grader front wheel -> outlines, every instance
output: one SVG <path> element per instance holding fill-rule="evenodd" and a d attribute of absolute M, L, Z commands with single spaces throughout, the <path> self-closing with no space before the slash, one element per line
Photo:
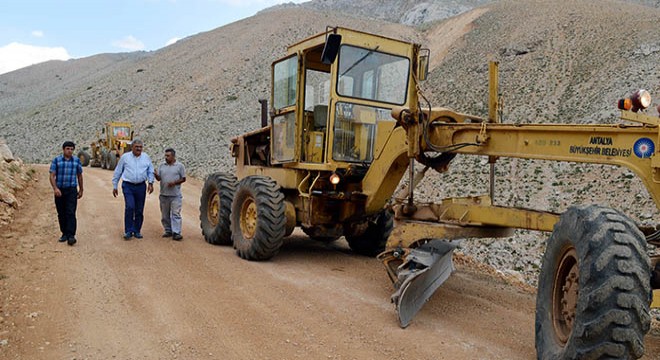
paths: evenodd
<path fill-rule="evenodd" d="M 240 257 L 249 260 L 266 260 L 273 257 L 279 250 L 282 245 L 286 230 L 286 220 L 284 196 L 276 182 L 266 176 L 250 176 L 241 180 L 238 185 L 232 206 L 231 225 L 233 243 Z"/>
<path fill-rule="evenodd" d="M 554 331 L 560 343 L 565 345 L 568 340 L 573 328 L 577 306 L 579 287 L 579 274 L 578 259 L 576 251 L 574 247 L 570 246 L 564 249 L 563 253 L 560 257 L 553 285 L 552 304 L 553 325 Z"/>
<path fill-rule="evenodd" d="M 649 303 L 650 285 L 650 261 L 645 249 L 645 238 L 632 221 L 615 210 L 596 206 L 572 207 L 561 217 L 548 241 L 539 278 L 536 311 L 536 346 L 538 359 L 599 359 L 603 358 L 636 359 L 644 354 L 644 336 L 650 327 Z"/>

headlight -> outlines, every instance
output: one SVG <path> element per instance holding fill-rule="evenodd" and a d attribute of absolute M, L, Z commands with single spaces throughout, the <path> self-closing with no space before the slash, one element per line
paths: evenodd
<path fill-rule="evenodd" d="M 644 110 L 650 106 L 652 101 L 650 93 L 646 90 L 640 89 L 634 93 L 628 98 L 618 100 L 618 108 L 621 110 L 630 110 L 634 112 L 638 112 L 640 110 Z"/>
<path fill-rule="evenodd" d="M 637 110 L 644 109 L 648 108 L 651 104 L 651 96 L 649 92 L 645 90 L 638 90 L 633 94 L 631 98 L 632 104 L 632 110 L 636 112 Z"/>
<path fill-rule="evenodd" d="M 333 173 L 330 177 L 330 183 L 333 185 L 337 185 L 340 181 L 341 180 L 339 175 L 337 173 Z"/>

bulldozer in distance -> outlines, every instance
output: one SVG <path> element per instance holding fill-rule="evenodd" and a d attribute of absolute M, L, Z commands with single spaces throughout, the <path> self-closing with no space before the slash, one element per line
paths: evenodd
<path fill-rule="evenodd" d="M 100 133 L 97 133 L 97 140 L 91 143 L 91 154 L 87 153 L 84 149 L 79 152 L 78 156 L 83 166 L 91 165 L 93 167 L 100 167 L 104 169 L 114 170 L 120 157 L 126 152 L 131 151 L 131 145 L 134 133 L 131 124 L 127 122 L 106 122 Z"/>
<path fill-rule="evenodd" d="M 660 245 L 660 230 L 641 227 L 617 210 L 598 205 L 572 205 L 562 214 L 545 211 L 501 206 L 493 204 L 494 165 L 502 157 L 619 165 L 630 169 L 642 180 L 656 204 L 660 207 L 660 117 L 645 113 L 652 99 L 646 90 L 620 102 L 622 124 L 511 124 L 499 122 L 497 63 L 490 63 L 489 112 L 486 118 L 428 105 L 418 85 L 428 75 L 429 51 L 420 45 L 336 26 L 288 47 L 285 57 L 273 62 L 270 105 L 262 99 L 262 128 L 233 138 L 229 149 L 236 160 L 236 174 L 214 173 L 207 177 L 201 194 L 200 219 L 204 239 L 211 244 L 232 245 L 240 257 L 249 260 L 266 260 L 276 255 L 286 237 L 298 226 L 312 239 L 330 243 L 343 235 L 354 253 L 380 258 L 396 290 L 392 297 L 401 327 L 406 327 L 432 294 L 453 273 L 452 253 L 461 239 L 511 236 L 513 228 L 551 232 L 539 275 L 535 325 L 536 351 L 539 359 L 589 358 L 638 358 L 644 355 L 644 337 L 650 329 L 650 307 L 660 307 L 660 256 L 650 254 L 646 244 Z M 491 170 L 491 194 L 447 199 L 435 204 L 416 203 L 414 188 L 428 167 L 443 173 L 458 154 L 488 156 Z M 410 175 L 405 200 L 391 200 L 405 174 Z M 425 168 L 415 172 L 416 162 Z"/>

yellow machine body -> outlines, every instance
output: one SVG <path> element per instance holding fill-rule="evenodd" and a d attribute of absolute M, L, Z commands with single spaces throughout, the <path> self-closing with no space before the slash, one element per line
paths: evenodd
<path fill-rule="evenodd" d="M 638 323 L 624 349 L 631 358 L 639 356 L 640 329 L 647 329 L 648 306 L 659 307 L 660 270 L 651 270 L 660 257 L 646 252 L 646 242 L 660 247 L 660 230 L 639 227 L 617 211 L 601 207 L 571 206 L 563 215 L 542 210 L 510 207 L 493 204 L 494 165 L 502 157 L 615 165 L 631 169 L 641 180 L 660 209 L 660 117 L 638 111 L 622 110 L 619 124 L 563 124 L 500 123 L 497 62 L 489 64 L 489 113 L 484 117 L 420 105 L 421 81 L 428 76 L 428 51 L 417 44 L 337 27 L 289 46 L 285 56 L 273 63 L 270 103 L 267 111 L 262 106 L 262 127 L 232 139 L 231 152 L 236 161 L 236 174 L 211 174 L 204 187 L 200 217 L 205 238 L 210 243 L 233 244 L 241 258 L 261 261 L 275 255 L 284 237 L 299 226 L 313 239 L 330 242 L 343 235 L 352 249 L 359 254 L 379 256 L 397 290 L 393 297 L 402 327 L 408 326 L 415 314 L 453 270 L 451 255 L 459 239 L 511 236 L 513 228 L 552 232 L 539 282 L 536 337 L 557 343 L 549 347 L 537 342 L 538 353 L 571 350 L 578 335 L 572 336 L 575 322 L 586 321 L 579 305 L 590 282 L 611 292 L 594 294 L 590 301 L 610 296 L 637 300 L 636 305 L 624 306 L 617 300 L 605 304 L 620 306 L 615 312 L 640 311 L 619 320 L 635 318 Z M 452 198 L 433 204 L 415 203 L 414 188 L 428 168 L 445 172 L 456 155 L 487 155 L 491 169 L 491 193 L 479 196 Z M 592 272 L 591 261 L 597 262 L 592 268 L 608 276 L 617 271 L 628 277 L 631 268 L 642 281 L 633 285 L 632 294 L 619 294 L 624 285 L 611 287 L 601 279 L 580 275 Z M 406 173 L 410 178 L 405 200 L 393 195 Z M 602 225 L 604 230 L 586 234 L 580 233 Z M 424 165 L 424 171 L 415 173 L 415 163 Z M 600 342 L 591 344 L 585 351 L 602 347 Z M 624 258 L 617 269 L 615 258 L 619 254 Z M 602 335 L 590 335 L 585 344 Z M 605 254 L 595 260 L 591 252 Z M 573 225 L 576 237 L 566 229 Z M 593 242 L 588 236 L 603 237 Z"/>

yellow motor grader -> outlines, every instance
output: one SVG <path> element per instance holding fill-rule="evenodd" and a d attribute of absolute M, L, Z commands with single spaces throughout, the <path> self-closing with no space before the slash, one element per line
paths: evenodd
<path fill-rule="evenodd" d="M 114 170 L 120 157 L 126 152 L 131 150 L 131 143 L 134 135 L 131 124 L 127 122 L 106 122 L 100 133 L 97 133 L 97 140 L 91 143 L 91 155 L 83 150 L 79 152 L 78 156 L 83 166 L 91 165 L 93 167 L 100 167 L 104 169 Z"/>
<path fill-rule="evenodd" d="M 351 249 L 358 254 L 377 256 L 382 261 L 396 290 L 392 298 L 402 327 L 407 327 L 421 307 L 453 271 L 452 254 L 460 239 L 511 236 L 514 228 L 550 232 L 539 278 L 536 317 L 536 349 L 540 359 L 577 358 L 640 358 L 644 352 L 643 338 L 650 328 L 650 307 L 660 307 L 660 258 L 649 254 L 646 243 L 659 245 L 660 231 L 640 227 L 619 211 L 597 205 L 571 205 L 563 214 L 494 205 L 492 194 L 446 199 L 434 205 L 416 203 L 413 190 L 426 168 L 445 171 L 457 154 L 488 156 L 492 167 L 502 157 L 609 164 L 627 167 L 640 177 L 656 203 L 660 206 L 660 118 L 647 115 L 643 110 L 651 105 L 650 95 L 643 91 L 620 102 L 622 124 L 610 125 L 506 124 L 498 121 L 497 64 L 491 63 L 489 111 L 487 119 L 427 105 L 418 87 L 428 73 L 429 51 L 416 44 L 338 27 L 288 46 L 286 57 L 273 62 L 270 105 L 262 99 L 262 128 L 233 139 L 230 148 L 236 160 L 236 174 L 216 173 L 207 176 L 201 196 L 200 217 L 202 232 L 208 243 L 232 245 L 240 257 L 249 260 L 266 260 L 276 255 L 286 237 L 298 226 L 312 239 L 328 242 L 344 236 Z M 401 180 L 408 173 L 410 177 L 405 201 L 390 201 Z M 415 162 L 423 164 L 424 171 L 414 172 Z"/>

